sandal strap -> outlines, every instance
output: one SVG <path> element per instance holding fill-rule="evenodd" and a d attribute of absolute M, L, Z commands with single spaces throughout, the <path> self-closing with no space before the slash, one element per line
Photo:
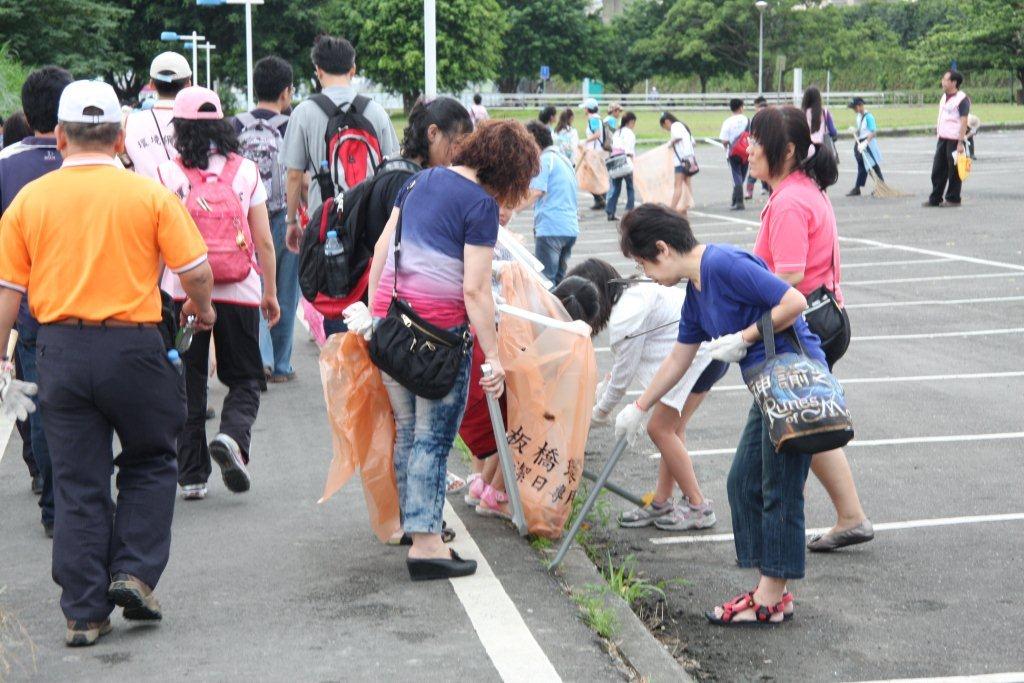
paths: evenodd
<path fill-rule="evenodd" d="M 749 592 L 735 597 L 721 606 L 722 611 L 721 620 L 727 623 L 731 622 L 737 614 L 747 609 L 754 608 L 755 604 L 753 601 L 753 592 Z"/>

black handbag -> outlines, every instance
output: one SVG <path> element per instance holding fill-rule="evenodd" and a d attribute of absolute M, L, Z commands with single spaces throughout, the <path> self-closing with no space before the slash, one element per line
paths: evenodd
<path fill-rule="evenodd" d="M 764 362 L 745 372 L 744 379 L 761 412 L 774 448 L 778 453 L 801 454 L 813 454 L 845 446 L 854 436 L 852 418 L 847 406 L 842 386 L 821 362 L 808 356 L 798 336 L 792 328 L 786 331 L 799 352 L 776 354 L 775 337 L 769 310 L 762 318 L 759 326 L 762 330 L 766 358 Z"/>
<path fill-rule="evenodd" d="M 472 349 L 472 338 L 468 330 L 459 335 L 423 320 L 408 303 L 399 299 L 397 285 L 400 257 L 403 213 L 401 207 L 395 233 L 394 268 L 394 281 L 391 301 L 387 315 L 377 326 L 369 343 L 369 356 L 375 365 L 405 388 L 422 398 L 438 400 L 448 395 L 454 386 L 462 364 Z M 415 178 L 406 189 L 406 199 L 416 183 Z"/>
<path fill-rule="evenodd" d="M 823 284 L 807 296 L 808 306 L 804 313 L 805 319 L 811 331 L 819 337 L 823 348 L 830 346 L 846 334 L 847 319 L 834 294 L 838 269 L 837 255 L 838 241 L 833 247 L 832 270 L 832 289 Z"/>

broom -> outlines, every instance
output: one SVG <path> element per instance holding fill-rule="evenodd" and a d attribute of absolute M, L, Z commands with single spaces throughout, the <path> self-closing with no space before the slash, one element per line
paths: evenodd
<path fill-rule="evenodd" d="M 872 196 L 880 198 L 895 198 L 904 197 L 909 195 L 898 190 L 889 185 L 876 173 L 877 162 L 867 145 L 862 152 L 871 158 L 872 165 L 867 168 L 868 172 L 874 182 L 875 188 L 872 193 Z"/>

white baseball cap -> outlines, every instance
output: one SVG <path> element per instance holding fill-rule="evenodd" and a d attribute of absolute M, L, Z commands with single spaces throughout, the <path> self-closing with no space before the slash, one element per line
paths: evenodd
<path fill-rule="evenodd" d="M 151 78 L 158 81 L 166 82 L 170 82 L 187 78 L 193 76 L 192 71 L 188 61 L 184 56 L 176 52 L 168 51 L 160 54 L 155 57 L 151 65 L 150 72 Z"/>
<path fill-rule="evenodd" d="M 63 122 L 96 124 L 105 123 L 122 123 L 121 105 L 113 88 L 107 83 L 100 81 L 79 80 L 71 83 L 63 91 L 60 98 L 58 110 L 58 120 Z"/>

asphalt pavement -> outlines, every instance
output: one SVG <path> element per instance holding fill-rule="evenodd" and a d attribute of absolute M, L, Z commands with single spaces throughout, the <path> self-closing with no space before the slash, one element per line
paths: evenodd
<path fill-rule="evenodd" d="M 840 183 L 830 190 L 842 240 L 842 283 L 855 337 L 845 358 L 836 366 L 855 419 L 856 439 L 847 450 L 863 504 L 877 531 L 874 542 L 828 555 L 809 554 L 806 580 L 793 583 L 797 618 L 780 628 L 727 630 L 707 625 L 702 612 L 754 586 L 756 574 L 736 568 L 725 480 L 751 398 L 734 366 L 693 418 L 687 437 L 702 488 L 715 504 L 717 527 L 697 533 L 609 529 L 603 538 L 618 558 L 632 555 L 650 580 L 684 580 L 668 584 L 668 617 L 660 632 L 699 680 L 878 680 L 1010 673 L 1004 680 L 1024 680 L 1021 635 L 1024 601 L 1017 586 L 1024 555 L 1024 363 L 1024 273 L 1022 189 L 1024 133 L 984 132 L 978 139 L 978 157 L 959 208 L 921 208 L 929 190 L 933 138 L 880 139 L 886 181 L 909 195 L 902 198 L 845 197 L 856 172 L 849 144 L 841 144 Z M 699 240 L 752 248 L 765 198 L 759 192 L 743 212 L 729 211 L 730 179 L 721 153 L 702 145 L 698 150 L 702 172 L 693 180 L 697 207 L 689 214 Z M 635 266 L 616 253 L 615 228 L 600 212 L 583 210 L 587 217 L 572 263 L 598 253 L 628 274 Z M 637 493 L 652 489 L 656 473 L 655 448 L 645 436 L 617 468 L 612 480 Z M 813 476 L 807 487 L 807 527 L 830 527 L 835 511 Z M 596 470 L 607 455 L 611 429 L 593 429 L 588 450 L 589 469 Z M 611 368 L 605 335 L 594 340 L 602 373 Z M 630 504 L 610 496 L 616 513 Z"/>

